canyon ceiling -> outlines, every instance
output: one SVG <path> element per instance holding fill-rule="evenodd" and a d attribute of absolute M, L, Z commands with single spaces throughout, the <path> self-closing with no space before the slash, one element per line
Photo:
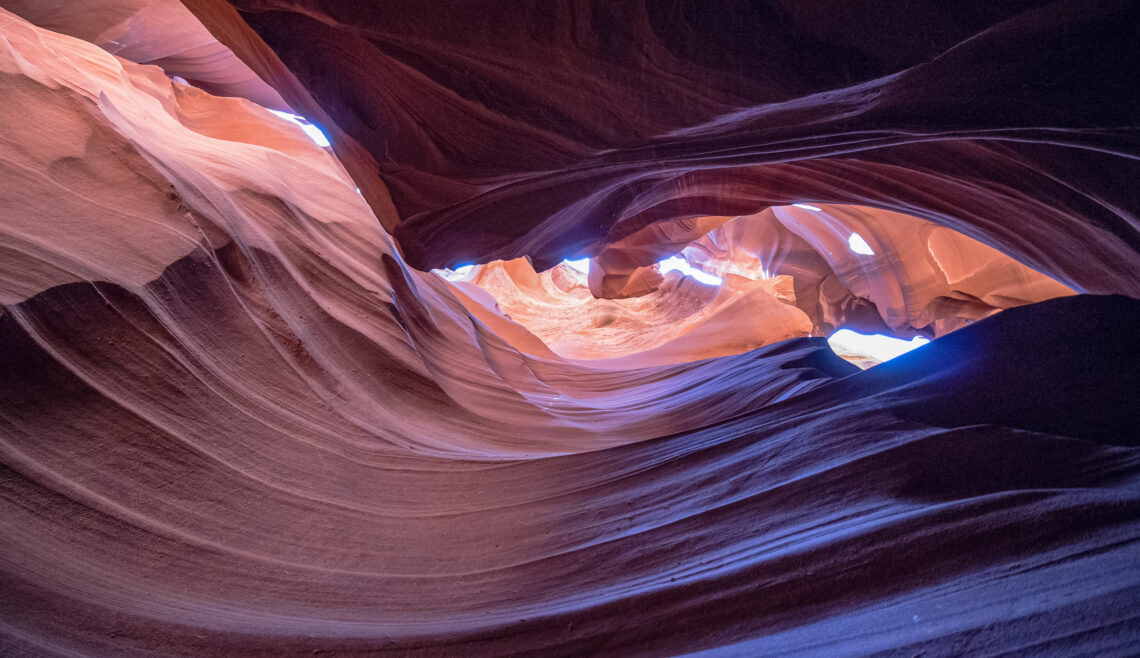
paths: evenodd
<path fill-rule="evenodd" d="M 1140 646 L 1140 7 L 1138 0 L 971 1 L 785 0 L 750 1 L 0 0 L 0 653 L 14 655 L 752 655 L 1134 655 Z M 840 328 L 933 341 L 888 362 L 828 345 Z M 329 137 L 326 149 L 273 110 L 298 114 Z M 659 265 L 674 256 L 715 280 L 711 285 Z"/>

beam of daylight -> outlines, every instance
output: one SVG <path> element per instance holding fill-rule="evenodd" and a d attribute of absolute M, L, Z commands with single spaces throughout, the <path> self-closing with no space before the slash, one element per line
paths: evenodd
<path fill-rule="evenodd" d="M 868 355 L 880 361 L 887 361 L 929 343 L 929 339 L 922 337 L 915 337 L 908 341 L 880 334 L 861 334 L 848 329 L 839 329 L 827 339 L 833 350 Z"/>
<path fill-rule="evenodd" d="M 564 260 L 562 263 L 583 274 L 589 274 L 589 257 L 578 259 L 570 259 Z"/>
<path fill-rule="evenodd" d="M 707 273 L 693 267 L 689 264 L 687 260 L 680 256 L 672 256 L 659 262 L 660 271 L 663 275 L 675 270 L 692 277 L 702 284 L 713 286 L 717 286 L 723 283 L 723 279 Z"/>
<path fill-rule="evenodd" d="M 442 268 L 438 269 L 433 269 L 432 272 L 450 281 L 461 281 L 466 280 L 473 271 L 475 264 L 467 264 L 458 266 L 453 269 Z"/>

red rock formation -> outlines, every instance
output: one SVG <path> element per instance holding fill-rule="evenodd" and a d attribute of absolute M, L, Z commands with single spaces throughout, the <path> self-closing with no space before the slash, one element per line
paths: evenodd
<path fill-rule="evenodd" d="M 684 6 L 432 9 L 434 24 L 415 3 L 310 3 L 305 12 L 242 13 L 282 54 L 281 61 L 241 23 L 209 26 L 296 107 L 328 129 L 344 164 L 250 100 L 218 97 L 0 10 L 0 439 L 0 653 L 34 655 L 519 655 L 675 654 L 710 649 L 746 654 L 1081 652 L 1126 655 L 1137 643 L 1140 440 L 1134 426 L 1139 354 L 1131 330 L 1140 300 L 1081 294 L 1005 310 L 865 373 L 835 357 L 822 338 L 795 338 L 732 355 L 715 345 L 740 339 L 740 350 L 781 337 L 784 321 L 737 332 L 760 311 L 781 313 L 799 333 L 820 321 L 787 286 L 737 277 L 715 292 L 670 275 L 644 296 L 596 300 L 581 277 L 520 261 L 484 268 L 480 282 L 504 298 L 412 268 L 380 226 L 394 226 L 418 266 L 526 252 L 540 266 L 587 249 L 600 263 L 632 243 L 645 258 L 687 244 L 667 221 L 742 215 L 777 241 L 695 242 L 707 268 L 736 266 L 761 243 L 801 277 L 826 272 L 900 331 L 927 321 L 941 334 L 962 309 L 982 314 L 1063 291 L 948 234 L 881 211 L 829 207 L 814 219 L 764 205 L 802 200 L 881 206 L 958 228 L 1083 291 L 1137 290 L 1130 131 L 1119 101 L 1079 104 L 1078 92 L 1119 87 L 1124 64 L 1102 58 L 1136 3 L 1058 4 L 1018 13 L 970 3 L 957 10 L 812 12 L 810 3 L 771 3 L 770 67 L 755 67 L 754 14 L 699 12 Z M 846 252 L 812 258 L 853 226 L 905 272 L 853 266 Z M 591 342 L 574 332 L 610 309 L 675 304 L 625 321 L 634 334 Z M 1008 99 L 1040 100 L 1059 39 L 1075 68 L 1052 71 L 1056 102 L 995 114 Z M 549 302 L 558 292 L 589 307 L 551 323 Z M 1012 62 L 988 82 L 968 73 L 982 61 Z M 891 18 L 914 39 L 870 39 Z M 300 67 L 307 39 L 337 48 Z M 849 63 L 812 69 L 819 47 Z M 343 62 L 345 75 L 317 76 L 328 62 Z M 235 19 L 216 3 L 206 18 Z"/>
<path fill-rule="evenodd" d="M 688 0 L 641 3 L 505 3 L 494 0 L 450 5 L 314 0 L 299 4 L 250 0 L 220 0 L 186 0 L 189 7 L 222 39 L 292 100 L 294 74 L 352 140 L 342 139 L 337 151 L 361 184 L 372 183 L 362 172 L 376 166 L 400 214 L 393 223 L 387 201 L 374 205 L 414 267 L 437 267 L 529 255 L 541 270 L 582 249 L 593 252 L 662 218 L 751 214 L 769 205 L 804 201 L 857 204 L 888 209 L 940 223 L 992 245 L 1081 292 L 1140 294 L 1137 176 L 1134 67 L 1140 7 L 1134 0 L 1033 2 L 998 5 L 983 1 L 891 9 L 874 0 L 834 3 L 787 0 L 725 2 L 714 11 Z M 273 65 L 256 66 L 267 57 L 238 21 L 247 22 L 282 59 Z M 356 166 L 358 144 L 376 161 Z M 1100 258 L 1084 258 L 1074 243 L 1096 251 Z"/>
<path fill-rule="evenodd" d="M 794 278 L 796 304 L 813 318 L 815 334 L 824 336 L 843 326 L 907 336 L 922 332 L 938 337 L 1000 310 L 1072 294 L 1070 289 L 991 248 L 944 227 L 893 212 L 858 207 L 826 206 L 804 208 L 783 206 L 729 222 L 685 249 L 688 259 L 716 275 L 738 274 L 754 278 L 783 275 Z M 854 239 L 862 240 L 867 253 L 859 253 L 849 244 Z"/>
<path fill-rule="evenodd" d="M 135 62 L 160 66 L 170 76 L 179 76 L 216 95 L 245 97 L 271 109 L 287 110 L 288 106 L 278 93 L 209 33 L 178 0 L 5 0 L 3 7 L 42 27 L 91 42 L 118 56 Z"/>
<path fill-rule="evenodd" d="M 469 310 L 478 314 L 501 314 L 526 328 L 519 339 L 532 342 L 535 336 L 563 357 L 597 359 L 631 356 L 613 363 L 673 363 L 738 353 L 790 338 L 831 334 L 842 326 L 872 333 L 940 336 L 1007 308 L 1073 294 L 1070 289 L 961 234 L 925 221 L 891 212 L 851 206 L 776 207 L 753 216 L 658 223 L 608 247 L 590 265 L 588 278 L 564 263 L 539 275 L 524 258 L 477 267 L 457 283 Z M 678 252 L 724 282 L 714 289 L 676 273 L 663 277 L 656 261 Z M 653 281 L 653 287 L 636 288 L 637 282 Z M 850 245 L 858 239 L 861 253 Z"/>
<path fill-rule="evenodd" d="M 591 292 L 597 297 L 610 299 L 639 296 L 656 288 L 661 282 L 660 275 L 653 266 L 663 258 L 677 253 L 694 240 L 727 221 L 729 217 L 705 217 L 657 222 L 603 249 L 591 264 L 589 281 Z"/>
<path fill-rule="evenodd" d="M 688 362 L 744 352 L 791 338 L 810 336 L 812 328 L 809 318 L 796 307 L 791 277 L 753 280 L 731 274 L 720 287 L 705 286 L 676 272 L 661 278 L 662 284 L 650 294 L 615 300 L 594 298 L 584 276 L 563 265 L 538 275 L 524 259 L 485 265 L 469 281 L 456 284 L 469 299 L 465 306 L 493 310 L 527 329 L 525 341 L 538 337 L 546 347 L 564 358 L 590 360 L 590 368 L 619 369 Z M 499 332 L 513 337 L 515 332 Z"/>

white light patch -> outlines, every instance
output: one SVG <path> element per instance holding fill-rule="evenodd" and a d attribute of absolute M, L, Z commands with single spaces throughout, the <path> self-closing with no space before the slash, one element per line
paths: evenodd
<path fill-rule="evenodd" d="M 442 268 L 440 269 L 434 269 L 431 271 L 450 281 L 459 281 L 466 280 L 473 272 L 475 264 L 468 264 L 459 266 L 453 269 Z"/>
<path fill-rule="evenodd" d="M 673 271 L 679 271 L 688 276 L 691 276 L 699 282 L 707 285 L 718 286 L 723 283 L 723 279 L 694 268 L 682 256 L 672 256 L 659 262 L 660 271 L 663 275 Z"/>
<path fill-rule="evenodd" d="M 929 343 L 929 339 L 922 337 L 915 337 L 909 341 L 879 334 L 864 335 L 848 329 L 840 329 L 831 335 L 828 339 L 833 351 L 865 355 L 870 356 L 880 361 L 887 361 L 905 353 Z"/>
<path fill-rule="evenodd" d="M 278 110 L 268 110 L 274 114 L 300 126 L 313 142 L 322 147 L 330 147 L 330 142 L 321 130 L 301 116 Z"/>
<path fill-rule="evenodd" d="M 793 206 L 804 209 L 814 211 L 821 211 L 821 208 L 810 204 L 794 203 Z"/>
<path fill-rule="evenodd" d="M 585 258 L 571 260 L 569 259 L 563 261 L 562 263 L 583 274 L 589 274 L 589 257 Z"/>
<path fill-rule="evenodd" d="M 852 233 L 848 240 L 849 248 L 855 253 L 865 255 L 872 255 L 876 254 L 862 236 L 857 233 Z"/>

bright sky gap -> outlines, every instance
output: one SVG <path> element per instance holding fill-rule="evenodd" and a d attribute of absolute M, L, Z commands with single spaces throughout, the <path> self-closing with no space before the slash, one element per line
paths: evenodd
<path fill-rule="evenodd" d="M 307 121 L 301 116 L 282 111 L 269 109 L 269 111 L 278 116 L 294 123 L 301 127 L 313 142 L 322 147 L 329 147 L 330 143 L 324 133 L 315 125 Z"/>
<path fill-rule="evenodd" d="M 929 343 L 929 339 L 922 337 L 914 337 L 909 341 L 880 334 L 863 334 L 847 329 L 839 329 L 827 339 L 833 350 L 868 355 L 880 361 L 887 361 Z"/>
<path fill-rule="evenodd" d="M 673 271 L 679 271 L 703 284 L 715 286 L 723 283 L 723 279 L 707 273 L 693 267 L 681 256 L 677 255 L 662 260 L 659 264 L 660 270 L 663 275 Z"/>
<path fill-rule="evenodd" d="M 874 255 L 874 251 L 865 240 L 862 236 L 857 233 L 852 233 L 848 240 L 849 248 L 855 253 L 865 255 Z"/>
<path fill-rule="evenodd" d="M 588 274 L 589 270 L 589 257 L 576 259 L 567 259 L 562 262 L 580 273 Z"/>

